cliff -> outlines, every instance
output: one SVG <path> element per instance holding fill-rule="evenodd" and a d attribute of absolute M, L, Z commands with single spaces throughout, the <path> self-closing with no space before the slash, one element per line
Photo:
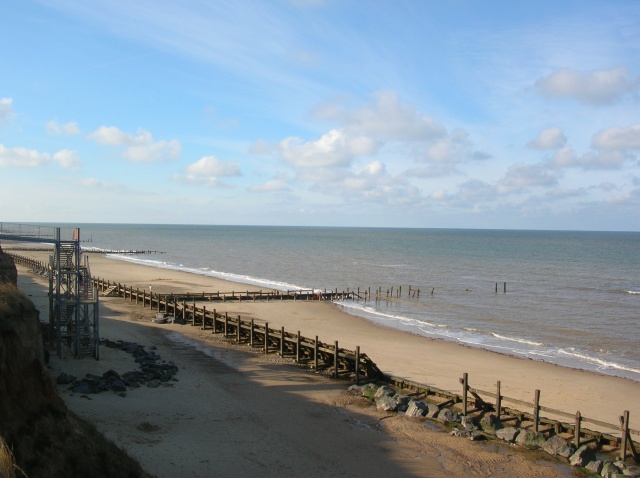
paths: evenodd
<path fill-rule="evenodd" d="M 148 477 L 136 462 L 98 432 L 92 424 L 80 419 L 69 411 L 57 391 L 44 362 L 44 350 L 39 315 L 33 303 L 18 290 L 12 281 L 0 281 L 0 446 L 3 438 L 15 459 L 15 464 L 4 470 L 0 468 L 0 476 L 13 476 L 17 468 L 31 478 L 81 476 L 104 477 Z M 11 271 L 6 255 L 0 251 L 0 263 L 3 271 Z"/>

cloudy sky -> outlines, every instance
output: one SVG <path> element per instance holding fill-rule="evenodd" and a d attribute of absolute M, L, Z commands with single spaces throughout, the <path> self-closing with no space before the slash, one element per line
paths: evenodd
<path fill-rule="evenodd" d="M 0 222 L 85 222 L 359 226 L 609 230 L 640 230 L 640 3 L 633 1 L 486 1 L 268 0 L 221 2 L 150 0 L 62 0 L 50 1 L 10 0 L 0 3 Z"/>

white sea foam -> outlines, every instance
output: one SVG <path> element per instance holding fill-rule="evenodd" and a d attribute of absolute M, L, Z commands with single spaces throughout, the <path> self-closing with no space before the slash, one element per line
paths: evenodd
<path fill-rule="evenodd" d="M 559 354 L 565 355 L 590 363 L 596 364 L 599 369 L 613 369 L 622 370 L 633 373 L 640 374 L 640 369 L 635 368 L 622 364 L 610 361 L 603 360 L 599 358 L 590 356 L 577 352 L 572 349 L 567 350 L 559 349 Z"/>
<path fill-rule="evenodd" d="M 636 295 L 640 295 L 640 291 L 632 291 L 630 290 L 626 292 L 630 293 L 628 294 Z"/>
<path fill-rule="evenodd" d="M 543 346 L 546 345 L 542 343 L 521 338 L 517 338 L 507 337 L 496 333 L 492 333 L 493 336 L 502 340 L 511 341 L 523 344 L 538 346 Z"/>
<path fill-rule="evenodd" d="M 186 267 L 182 264 L 178 265 L 166 262 L 114 254 L 109 254 L 106 256 L 114 259 L 129 262 L 165 269 L 173 270 L 207 276 L 240 283 L 266 287 L 272 289 L 283 291 L 292 290 L 308 290 L 310 288 L 279 281 L 264 279 L 245 275 L 229 273 L 207 269 Z"/>

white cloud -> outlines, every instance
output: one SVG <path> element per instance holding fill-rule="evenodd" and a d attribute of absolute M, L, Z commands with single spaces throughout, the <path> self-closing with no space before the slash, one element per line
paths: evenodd
<path fill-rule="evenodd" d="M 199 176 L 207 176 L 209 177 L 214 176 L 218 177 L 223 176 L 236 176 L 240 175 L 240 168 L 238 164 L 234 162 L 225 162 L 218 159 L 214 156 L 205 156 L 196 162 L 189 165 L 185 168 L 185 172 L 190 175 Z"/>
<path fill-rule="evenodd" d="M 95 141 L 100 144 L 116 146 L 125 146 L 124 157 L 134 162 L 146 162 L 171 161 L 179 158 L 181 151 L 181 147 L 180 142 L 176 140 L 163 141 L 154 141 L 151 133 L 141 128 L 138 130 L 136 135 L 127 134 L 116 127 L 102 126 L 88 136 L 88 138 Z"/>
<path fill-rule="evenodd" d="M 412 105 L 400 103 L 397 96 L 394 92 L 380 92 L 375 94 L 376 102 L 373 106 L 365 106 L 344 115 L 343 121 L 348 130 L 390 141 L 423 141 L 441 137 L 446 134 L 445 127 L 433 118 L 419 114 Z"/>
<path fill-rule="evenodd" d="M 600 131 L 593 136 L 592 141 L 592 145 L 597 148 L 604 149 L 640 149 L 640 124 L 626 128 L 614 127 Z"/>
<path fill-rule="evenodd" d="M 287 181 L 283 179 L 273 179 L 258 185 L 249 186 L 248 190 L 255 192 L 267 192 L 282 191 L 286 191 L 290 190 Z"/>
<path fill-rule="evenodd" d="M 316 179 L 313 189 L 339 196 L 351 203 L 357 203 L 362 201 L 387 205 L 401 205 L 411 203 L 415 203 L 420 200 L 419 190 L 408 182 L 406 178 L 390 176 L 387 172 L 385 164 L 380 161 L 376 160 L 367 164 L 359 170 L 353 173 L 346 173 L 323 177 L 321 181 Z"/>
<path fill-rule="evenodd" d="M 624 151 L 618 150 L 612 150 L 610 151 L 590 152 L 586 154 L 581 158 L 580 163 L 581 166 L 586 169 L 620 169 L 627 161 L 632 160 L 634 156 Z"/>
<path fill-rule="evenodd" d="M 138 136 L 133 136 L 128 134 L 116 127 L 110 126 L 102 126 L 88 136 L 88 138 L 104 145 L 129 145 L 147 143 L 151 142 L 152 138 L 149 132 L 142 129 L 138 129 Z"/>
<path fill-rule="evenodd" d="M 279 150 L 282 157 L 290 164 L 297 167 L 306 168 L 342 166 L 348 166 L 356 156 L 369 155 L 376 153 L 378 146 L 374 140 L 365 136 L 350 136 L 340 129 L 334 129 L 323 135 L 319 140 L 304 142 L 301 138 L 293 137 L 286 138 L 279 143 Z"/>
<path fill-rule="evenodd" d="M 0 121 L 7 119 L 11 117 L 13 113 L 12 106 L 12 102 L 13 102 L 12 98 L 0 98 Z"/>
<path fill-rule="evenodd" d="M 193 163 L 185 167 L 183 176 L 174 175 L 174 180 L 181 181 L 213 187 L 225 186 L 219 179 L 225 177 L 240 176 L 241 174 L 239 163 L 222 161 L 213 156 L 206 156 Z"/>
<path fill-rule="evenodd" d="M 519 192 L 527 188 L 542 186 L 542 187 L 553 186 L 557 185 L 557 178 L 553 171 L 541 165 L 530 165 L 521 163 L 511 165 L 508 169 L 505 177 L 500 180 L 496 191 L 501 194 L 507 194 Z"/>
<path fill-rule="evenodd" d="M 541 131 L 536 139 L 528 143 L 527 146 L 534 149 L 543 150 L 549 150 L 561 148 L 565 145 L 567 140 L 562 129 L 558 127 L 552 127 Z"/>
<path fill-rule="evenodd" d="M 79 135 L 81 131 L 77 122 L 71 121 L 65 124 L 59 124 L 55 118 L 46 123 L 46 130 L 48 134 L 59 136 L 60 135 Z"/>
<path fill-rule="evenodd" d="M 65 149 L 58 152 L 54 154 L 53 159 L 59 163 L 61 167 L 68 169 L 73 169 L 77 167 L 81 162 L 77 155 L 75 151 Z"/>
<path fill-rule="evenodd" d="M 152 142 L 148 144 L 134 145 L 126 149 L 124 156 L 128 159 L 134 162 L 147 162 L 172 161 L 179 158 L 181 150 L 181 144 L 176 140 L 172 140 L 170 141 L 164 141 Z"/>
<path fill-rule="evenodd" d="M 566 168 L 576 166 L 579 164 L 578 159 L 573 149 L 569 146 L 564 146 L 559 150 L 554 153 L 550 161 L 550 165 L 555 167 Z"/>
<path fill-rule="evenodd" d="M 50 155 L 46 153 L 42 153 L 37 151 L 19 147 L 11 148 L 6 148 L 4 145 L 0 144 L 0 167 L 27 168 L 35 168 L 43 166 L 47 164 L 51 161 Z"/>
<path fill-rule="evenodd" d="M 62 168 L 69 169 L 73 169 L 81 163 L 75 151 L 69 150 L 61 150 L 56 153 L 52 157 L 49 153 L 45 153 L 30 149 L 20 147 L 8 148 L 0 144 L 0 167 L 23 168 L 37 168 L 49 165 L 52 160 L 57 162 Z"/>
<path fill-rule="evenodd" d="M 588 104 L 603 104 L 610 103 L 618 99 L 624 94 L 638 88 L 639 83 L 638 79 L 632 80 L 627 69 L 622 67 L 605 70 L 598 70 L 587 73 L 575 71 L 567 68 L 560 69 L 545 77 L 539 78 L 536 82 L 536 86 L 543 95 L 549 97 L 571 98 Z"/>

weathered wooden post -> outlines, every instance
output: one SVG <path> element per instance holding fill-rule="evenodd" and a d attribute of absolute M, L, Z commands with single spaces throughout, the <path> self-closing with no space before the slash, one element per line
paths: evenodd
<path fill-rule="evenodd" d="M 136 290 L 135 302 L 137 306 L 138 305 L 140 292 L 138 287 Z"/>
<path fill-rule="evenodd" d="M 251 319 L 250 328 L 250 345 L 253 349 L 254 345 L 254 319 Z"/>
<path fill-rule="evenodd" d="M 508 283 L 504 282 L 504 293 L 508 292 L 507 291 L 507 284 Z"/>
<path fill-rule="evenodd" d="M 577 450 L 580 447 L 581 429 L 581 419 L 582 419 L 580 411 L 576 412 L 575 420 L 575 424 L 574 443 Z"/>
<path fill-rule="evenodd" d="M 501 382 L 497 380 L 496 391 L 496 402 L 495 409 L 497 416 L 498 420 L 500 420 L 501 412 L 501 403 L 502 399 L 501 394 Z"/>
<path fill-rule="evenodd" d="M 224 327 L 224 337 L 227 337 L 228 335 L 228 327 L 229 321 L 228 316 L 228 312 L 225 312 Z"/>
<path fill-rule="evenodd" d="M 623 414 L 620 418 L 621 426 L 621 438 L 620 459 L 624 462 L 626 458 L 627 447 L 628 443 L 629 427 L 629 411 L 625 410 Z"/>
<path fill-rule="evenodd" d="M 300 349 L 301 341 L 301 337 L 299 329 L 297 332 L 296 345 L 296 362 L 300 363 L 301 354 Z"/>
<path fill-rule="evenodd" d="M 280 351 L 280 356 L 283 357 L 284 357 L 284 353 L 285 333 L 285 329 L 283 325 L 281 328 Z"/>
<path fill-rule="evenodd" d="M 318 337 L 316 334 L 315 338 L 314 347 L 314 370 L 316 370 L 317 372 L 318 366 L 318 350 L 319 346 Z"/>
<path fill-rule="evenodd" d="M 203 305 L 202 312 L 202 325 L 201 330 L 206 330 L 206 306 Z"/>
<path fill-rule="evenodd" d="M 359 377 L 360 367 L 359 369 L 360 363 L 360 346 L 356 346 L 356 350 L 355 371 L 355 384 L 358 385 L 359 383 Z"/>
<path fill-rule="evenodd" d="M 237 343 L 240 343 L 241 339 L 241 330 L 242 324 L 241 317 L 239 314 L 237 317 L 237 325 L 236 329 L 237 335 L 236 341 L 237 339 Z"/>
<path fill-rule="evenodd" d="M 539 426 L 540 404 L 539 406 L 540 394 L 540 390 L 536 389 L 535 391 L 534 398 L 534 431 L 538 433 Z"/>
<path fill-rule="evenodd" d="M 463 415 L 466 416 L 468 412 L 468 373 L 463 373 L 463 378 L 462 376 L 461 382 L 463 386 Z"/>
<path fill-rule="evenodd" d="M 182 304 L 182 318 L 184 322 L 186 322 L 188 315 L 187 307 L 186 305 L 186 301 L 183 301 Z"/>
<path fill-rule="evenodd" d="M 268 354 L 268 346 L 269 328 L 269 324 L 267 321 L 265 324 L 264 343 L 264 353 L 267 354 Z"/>
<path fill-rule="evenodd" d="M 335 341 L 334 362 L 334 378 L 338 379 L 339 373 L 338 369 L 339 357 L 339 352 L 338 341 Z"/>

